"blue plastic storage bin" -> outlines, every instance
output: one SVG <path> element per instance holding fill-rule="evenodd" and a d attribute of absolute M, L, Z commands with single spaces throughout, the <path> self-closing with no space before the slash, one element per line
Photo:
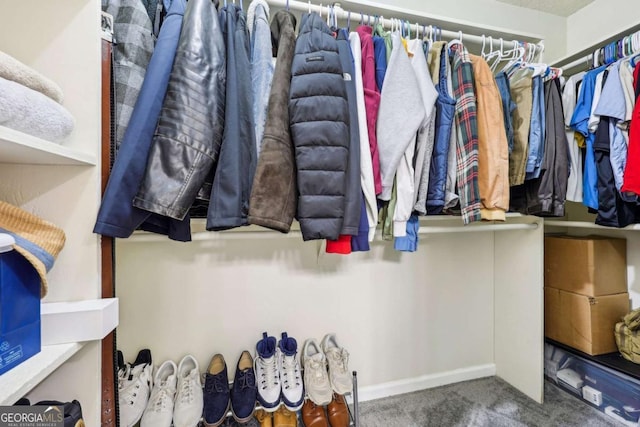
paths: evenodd
<path fill-rule="evenodd" d="M 0 234 L 0 375 L 4 373 L 40 352 L 41 348 L 40 293 L 40 278 L 33 266 L 22 256 L 11 248 L 14 238 L 5 234 Z"/>

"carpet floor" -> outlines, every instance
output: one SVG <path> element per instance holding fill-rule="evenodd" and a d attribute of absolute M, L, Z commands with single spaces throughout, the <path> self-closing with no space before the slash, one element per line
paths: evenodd
<path fill-rule="evenodd" d="M 522 426 L 541 427 L 553 426 L 572 427 L 616 427 L 623 425 L 558 388 L 552 383 L 545 381 L 545 403 L 540 405 L 499 378 L 493 377 L 455 384 L 363 403 L 360 404 L 360 427 L 518 427 Z"/>

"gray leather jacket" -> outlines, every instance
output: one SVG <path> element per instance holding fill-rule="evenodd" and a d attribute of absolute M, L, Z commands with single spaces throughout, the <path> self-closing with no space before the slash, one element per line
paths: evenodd
<path fill-rule="evenodd" d="M 190 0 L 187 5 L 178 47 L 165 99 L 148 159 L 144 178 L 133 203 L 136 207 L 180 220 L 184 218 L 198 195 L 206 198 L 210 195 L 214 170 L 217 164 L 224 128 L 226 73 L 225 45 L 215 5 L 209 0 Z"/>

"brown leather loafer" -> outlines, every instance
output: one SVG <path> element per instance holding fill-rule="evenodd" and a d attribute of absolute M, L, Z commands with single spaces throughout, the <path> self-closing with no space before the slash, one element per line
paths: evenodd
<path fill-rule="evenodd" d="M 309 399 L 307 399 L 304 404 L 302 410 L 302 416 L 305 427 L 330 427 L 325 412 L 324 407 L 319 406 L 314 403 Z"/>
<path fill-rule="evenodd" d="M 344 396 L 334 393 L 332 401 L 329 404 L 327 408 L 328 416 L 331 427 L 348 427 L 350 422 L 349 412 Z"/>
<path fill-rule="evenodd" d="M 273 413 L 274 427 L 297 427 L 297 418 L 295 413 L 288 410 L 283 404 Z"/>
<path fill-rule="evenodd" d="M 260 422 L 260 427 L 273 427 L 272 414 L 267 412 L 262 409 L 260 409 L 255 411 L 254 415 L 256 419 Z"/>

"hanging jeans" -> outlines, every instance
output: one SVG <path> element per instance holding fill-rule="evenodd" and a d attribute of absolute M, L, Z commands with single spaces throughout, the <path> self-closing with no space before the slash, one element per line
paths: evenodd
<path fill-rule="evenodd" d="M 509 80 L 507 74 L 504 72 L 500 72 L 495 77 L 496 83 L 498 87 L 502 101 L 504 124 L 507 136 L 508 145 L 510 154 L 513 150 L 514 144 L 514 132 L 512 115 L 517 106 L 511 97 L 511 90 Z"/>
<path fill-rule="evenodd" d="M 593 145 L 595 156 L 597 173 L 598 195 L 598 213 L 595 221 L 598 225 L 621 228 L 626 226 L 635 222 L 634 204 L 624 202 L 621 197 L 615 185 L 614 171 L 611 165 L 610 156 L 610 142 L 609 123 L 611 119 L 602 115 L 595 136 L 595 140 Z"/>
<path fill-rule="evenodd" d="M 533 97 L 532 104 L 532 112 L 530 125 L 529 142 L 526 169 L 526 180 L 537 178 L 539 177 L 544 156 L 545 138 L 545 108 L 544 85 L 540 76 L 534 76 L 532 82 L 532 93 Z"/>
<path fill-rule="evenodd" d="M 426 206 L 427 215 L 436 215 L 442 213 L 445 203 L 445 191 L 447 176 L 447 163 L 452 129 L 454 121 L 456 100 L 449 96 L 447 88 L 447 55 L 443 54 L 440 57 L 439 80 L 436 88 L 438 95 L 436 102 L 435 140 L 431 165 L 429 173 L 429 181 Z M 446 49 L 445 45 L 442 49 Z"/>

